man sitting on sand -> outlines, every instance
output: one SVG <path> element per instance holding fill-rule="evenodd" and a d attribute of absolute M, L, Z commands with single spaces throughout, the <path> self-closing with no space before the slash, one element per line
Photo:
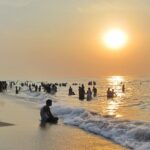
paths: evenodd
<path fill-rule="evenodd" d="M 42 107 L 40 111 L 41 119 L 41 123 L 44 124 L 48 122 L 49 123 L 57 123 L 58 119 L 58 118 L 53 116 L 50 110 L 50 106 L 52 106 L 52 100 L 48 99 L 46 102 L 46 105 Z"/>

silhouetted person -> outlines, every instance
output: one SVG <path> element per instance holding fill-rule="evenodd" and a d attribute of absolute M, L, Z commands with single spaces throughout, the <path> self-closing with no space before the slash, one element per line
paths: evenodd
<path fill-rule="evenodd" d="M 37 84 L 36 86 L 35 84 L 35 92 L 37 92 L 38 88 Z"/>
<path fill-rule="evenodd" d="M 110 90 L 112 89 L 108 88 L 107 93 L 107 98 L 114 98 L 112 97 L 116 96 L 116 92 L 115 94 L 114 89 Z"/>
<path fill-rule="evenodd" d="M 39 86 L 38 90 L 39 88 L 39 92 L 41 92 L 41 86 Z"/>
<path fill-rule="evenodd" d="M 81 87 L 80 85 L 78 90 L 79 94 L 79 100 L 81 100 L 81 94 L 82 90 L 81 92 Z"/>
<path fill-rule="evenodd" d="M 112 94 L 110 88 L 108 88 L 107 93 L 107 98 L 110 98 Z"/>
<path fill-rule="evenodd" d="M 74 93 L 72 87 L 70 85 L 69 90 L 68 96 L 69 94 L 69 96 L 74 95 L 76 94 Z"/>
<path fill-rule="evenodd" d="M 29 86 L 29 91 L 31 92 L 32 91 L 31 84 Z"/>
<path fill-rule="evenodd" d="M 18 94 L 19 90 L 18 92 L 18 87 L 16 85 L 16 94 Z"/>
<path fill-rule="evenodd" d="M 81 87 L 79 85 L 79 98 L 80 100 L 84 100 L 85 98 L 85 91 L 83 83 Z"/>
<path fill-rule="evenodd" d="M 42 107 L 40 111 L 41 121 L 41 125 L 44 125 L 46 123 L 57 123 L 58 119 L 58 118 L 53 116 L 50 110 L 50 106 L 52 106 L 52 100 L 48 99 L 46 102 L 46 105 Z"/>
<path fill-rule="evenodd" d="M 88 85 L 92 85 L 92 81 L 90 81 L 89 80 Z"/>
<path fill-rule="evenodd" d="M 92 99 L 92 92 L 90 88 L 88 88 L 87 95 L 87 101 L 88 101 Z"/>
<path fill-rule="evenodd" d="M 123 84 L 122 87 L 122 92 L 125 92 L 125 84 Z"/>
<path fill-rule="evenodd" d="M 97 95 L 97 88 L 95 87 L 93 87 L 93 96 L 96 97 Z"/>
<path fill-rule="evenodd" d="M 110 88 L 108 88 L 107 93 L 107 98 L 112 98 L 116 96 L 117 96 L 113 88 L 111 91 Z"/>

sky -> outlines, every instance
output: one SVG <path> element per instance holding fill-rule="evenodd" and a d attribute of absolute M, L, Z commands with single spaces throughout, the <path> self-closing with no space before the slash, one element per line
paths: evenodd
<path fill-rule="evenodd" d="M 150 75 L 150 18 L 150 0 L 80 0 L 20 0 L 0 0 L 0 71 L 1 69 L 0 78 L 3 79 L 8 79 L 47 80 L 51 78 L 65 78 L 88 77 L 96 77 L 116 75 Z M 128 36 L 128 43 L 120 51 L 113 51 L 106 47 L 102 41 L 102 39 L 106 31 L 114 28 L 121 28 Z"/>

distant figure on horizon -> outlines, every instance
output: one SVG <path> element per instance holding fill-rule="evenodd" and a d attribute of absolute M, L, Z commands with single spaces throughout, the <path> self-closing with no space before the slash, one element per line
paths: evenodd
<path fill-rule="evenodd" d="M 88 88 L 87 95 L 87 101 L 88 101 L 92 99 L 92 92 L 90 88 Z"/>
<path fill-rule="evenodd" d="M 58 117 L 54 117 L 51 112 L 50 110 L 50 106 L 52 106 L 52 100 L 48 99 L 46 102 L 46 105 L 42 107 L 40 111 L 41 121 L 41 125 L 45 125 L 45 123 L 57 123 L 58 121 Z"/>

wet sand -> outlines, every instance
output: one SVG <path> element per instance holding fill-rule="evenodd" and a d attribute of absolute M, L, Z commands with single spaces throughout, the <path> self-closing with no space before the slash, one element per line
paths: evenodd
<path fill-rule="evenodd" d="M 110 141 L 105 139 L 102 137 L 91 134 L 71 126 L 64 125 L 61 120 L 57 125 L 50 125 L 48 124 L 45 128 L 41 128 L 39 125 L 40 121 L 38 104 L 34 104 L 26 102 L 22 102 L 13 98 L 6 97 L 1 95 L 0 98 L 0 142 L 0 146 L 2 150 L 126 150 L 126 148 L 120 146 Z"/>

